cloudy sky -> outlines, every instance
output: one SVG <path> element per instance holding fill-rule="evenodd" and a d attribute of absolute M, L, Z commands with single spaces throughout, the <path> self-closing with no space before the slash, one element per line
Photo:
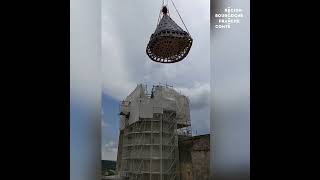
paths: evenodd
<path fill-rule="evenodd" d="M 140 83 L 147 84 L 149 88 L 156 84 L 160 83 L 172 85 L 176 89 L 189 97 L 191 105 L 191 118 L 193 133 L 202 134 L 209 133 L 210 124 L 209 113 L 210 77 L 210 0 L 173 0 L 176 6 L 193 39 L 193 45 L 188 55 L 184 60 L 174 64 L 161 64 L 151 61 L 145 53 L 145 49 L 151 35 L 155 30 L 162 2 L 162 0 L 102 0 L 101 4 L 102 8 L 101 14 L 102 40 L 102 70 L 103 74 L 102 109 L 102 159 L 115 160 L 116 158 L 119 128 L 119 118 L 117 114 L 119 109 L 119 102 L 123 99 Z M 169 12 L 172 19 L 183 28 L 183 25 L 179 17 L 172 4 L 169 0 L 168 3 Z"/>

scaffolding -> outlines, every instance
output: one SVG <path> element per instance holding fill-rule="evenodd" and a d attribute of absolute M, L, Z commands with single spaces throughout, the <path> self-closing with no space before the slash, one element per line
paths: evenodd
<path fill-rule="evenodd" d="M 178 135 L 191 136 L 191 126 L 189 112 L 182 112 L 189 109 L 188 99 L 175 91 L 165 86 L 154 86 L 149 96 L 143 85 L 138 85 L 136 89 L 120 104 L 120 131 L 124 134 L 120 136 L 122 144 L 119 146 L 118 155 L 119 173 L 122 179 L 135 180 L 180 180 L 179 154 L 178 143 Z M 176 107 L 183 104 L 186 107 Z M 169 93 L 169 100 L 165 98 Z"/>

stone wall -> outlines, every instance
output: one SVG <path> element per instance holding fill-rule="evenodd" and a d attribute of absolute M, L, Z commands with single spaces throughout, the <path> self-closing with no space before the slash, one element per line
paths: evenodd
<path fill-rule="evenodd" d="M 184 138 L 180 137 L 179 140 L 179 153 L 180 171 L 180 180 L 193 180 L 192 160 L 191 154 L 192 146 L 192 138 Z"/>
<path fill-rule="evenodd" d="M 119 138 L 118 143 L 117 159 L 116 167 L 116 171 L 118 174 L 121 167 L 121 163 L 122 151 L 123 139 L 123 135 L 124 131 L 122 130 L 120 130 Z"/>
<path fill-rule="evenodd" d="M 205 134 L 207 135 L 203 135 L 186 138 L 180 138 L 179 141 L 179 147 L 180 169 L 180 174 L 181 180 L 209 180 L 209 175 L 210 175 L 209 171 L 210 161 L 210 134 Z"/>

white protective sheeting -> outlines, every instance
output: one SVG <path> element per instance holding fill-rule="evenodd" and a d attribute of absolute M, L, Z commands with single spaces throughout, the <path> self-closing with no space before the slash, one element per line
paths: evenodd
<path fill-rule="evenodd" d="M 155 89 L 155 94 L 154 92 L 155 99 L 159 100 L 162 104 L 163 109 L 174 110 L 176 111 L 176 116 L 178 120 L 178 124 L 188 124 L 189 121 L 190 123 L 190 118 L 189 99 L 185 96 L 180 94 L 174 90 L 174 89 L 162 86 L 156 86 Z"/>
<path fill-rule="evenodd" d="M 177 112 L 178 124 L 185 124 L 187 125 L 190 120 L 190 116 L 189 101 L 187 97 L 182 95 L 181 95 L 177 97 Z"/>
<path fill-rule="evenodd" d="M 152 99 L 148 98 L 140 98 L 139 105 L 140 105 L 139 110 L 139 114 L 140 118 L 153 118 L 153 103 Z"/>
<path fill-rule="evenodd" d="M 136 87 L 136 89 L 124 100 L 129 103 L 129 106 L 128 106 L 130 114 L 128 122 L 129 126 L 130 125 L 133 123 L 138 121 L 139 120 L 140 112 L 140 99 L 143 98 L 147 98 L 147 96 L 145 94 L 145 90 L 141 83 Z"/>
<path fill-rule="evenodd" d="M 145 88 L 141 85 L 143 84 L 138 84 L 140 85 L 137 85 L 136 89 L 128 96 L 127 97 L 125 100 L 125 101 L 129 101 L 129 102 L 137 98 L 146 97 L 145 92 Z"/>
<path fill-rule="evenodd" d="M 172 100 L 161 98 L 162 99 L 157 99 L 154 101 L 160 101 L 160 103 L 164 111 L 165 110 L 176 111 L 177 107 L 176 106 L 176 102 L 173 100 Z"/>
<path fill-rule="evenodd" d="M 132 100 L 129 107 L 130 111 L 130 114 L 128 124 L 131 125 L 133 123 L 138 121 L 139 119 L 139 100 L 137 99 L 133 100 Z"/>
<path fill-rule="evenodd" d="M 124 130 L 125 128 L 125 116 L 120 116 L 120 130 Z"/>
<path fill-rule="evenodd" d="M 176 106 L 176 92 L 172 89 L 167 88 L 162 86 L 156 86 L 155 88 L 154 95 L 154 99 L 160 107 L 161 107 L 165 110 L 169 110 L 176 111 L 177 107 Z"/>
<path fill-rule="evenodd" d="M 176 116 L 179 124 L 183 124 L 187 125 L 190 120 L 189 101 L 187 97 L 178 93 L 174 89 L 163 86 L 155 86 L 154 93 L 154 97 L 152 98 L 146 96 L 144 87 L 142 85 L 138 85 L 136 88 L 125 100 L 126 104 L 122 106 L 123 112 L 127 114 L 126 112 L 130 112 L 129 120 L 128 124 L 130 125 L 135 122 L 139 121 L 139 118 L 153 118 L 153 113 L 163 113 L 164 110 L 169 110 L 176 111 Z"/>
<path fill-rule="evenodd" d="M 155 109 L 155 104 L 154 106 L 155 101 L 154 100 L 150 98 L 145 97 L 143 98 L 138 98 L 131 101 L 130 106 L 130 110 L 129 125 L 138 121 L 140 117 L 141 118 L 153 118 L 153 113 L 155 113 L 154 109 L 158 112 L 162 113 L 162 110 L 161 105 L 156 105 L 156 107 L 160 107 Z"/>

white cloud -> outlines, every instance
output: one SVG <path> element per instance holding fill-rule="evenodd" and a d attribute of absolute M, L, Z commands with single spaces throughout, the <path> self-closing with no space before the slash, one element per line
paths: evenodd
<path fill-rule="evenodd" d="M 108 143 L 104 145 L 105 151 L 110 152 L 117 152 L 117 147 L 118 149 L 117 145 L 118 146 L 114 141 L 109 141 Z"/>
<path fill-rule="evenodd" d="M 130 82 L 130 75 L 128 74 L 127 67 L 124 60 L 124 56 L 125 52 L 123 50 L 123 46 L 121 43 L 121 36 L 114 27 L 111 18 L 104 18 L 111 26 L 103 29 L 102 34 L 102 62 L 103 84 L 103 92 L 119 100 L 124 98 L 123 94 L 127 94 L 127 90 L 133 88 L 136 84 Z"/>
<path fill-rule="evenodd" d="M 110 124 L 106 122 L 108 121 L 105 119 L 105 117 L 104 108 L 101 108 L 101 127 L 103 128 L 110 127 Z"/>
<path fill-rule="evenodd" d="M 106 122 L 105 121 L 103 118 L 101 121 L 102 125 L 101 123 L 102 128 L 105 128 L 111 126 Z"/>
<path fill-rule="evenodd" d="M 105 160 L 114 160 L 114 162 L 117 158 L 117 150 L 114 148 L 108 149 L 104 148 L 102 151 L 102 159 Z"/>
<path fill-rule="evenodd" d="M 204 107 L 208 107 L 209 106 L 210 98 L 210 84 L 208 83 L 204 84 L 196 83 L 195 84 L 193 87 L 189 88 L 183 88 L 185 87 L 179 88 L 175 88 L 176 90 L 189 97 L 191 109 L 200 109 Z"/>

